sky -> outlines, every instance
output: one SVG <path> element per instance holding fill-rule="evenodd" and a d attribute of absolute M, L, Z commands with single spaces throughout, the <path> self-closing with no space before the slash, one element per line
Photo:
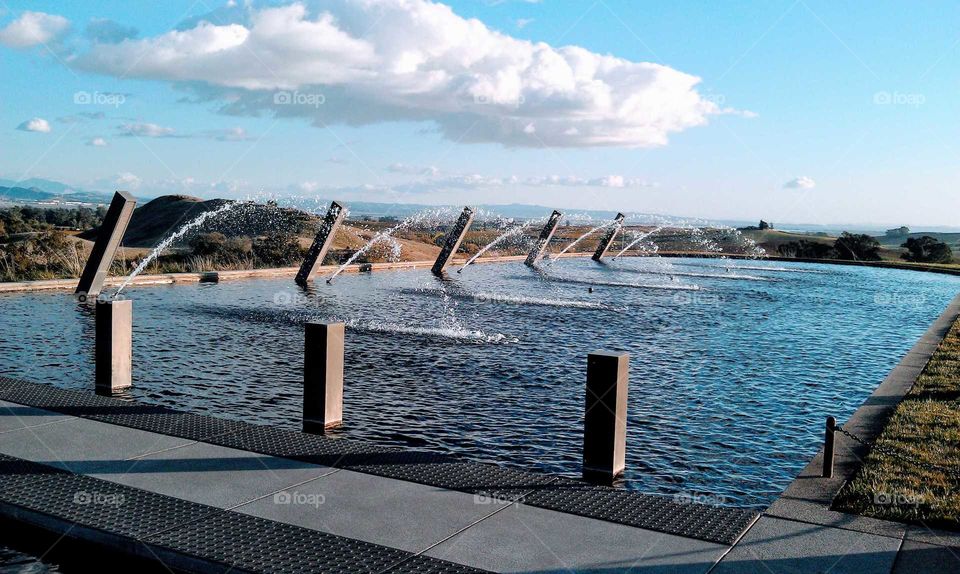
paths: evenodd
<path fill-rule="evenodd" d="M 704 218 L 822 224 L 957 226 L 960 108 L 960 4 L 954 2 L 765 0 L 639 2 L 635 0 L 342 0 L 253 2 L 201 0 L 64 2 L 0 0 L 0 179 L 48 178 L 87 190 L 125 189 L 143 195 L 182 193 L 208 198 L 320 197 L 344 200 L 439 204 L 524 203 L 567 209 L 603 209 Z"/>

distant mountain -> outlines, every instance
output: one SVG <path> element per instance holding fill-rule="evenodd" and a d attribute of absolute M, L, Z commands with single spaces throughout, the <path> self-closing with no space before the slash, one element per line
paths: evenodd
<path fill-rule="evenodd" d="M 11 187 L 4 187 L 0 186 L 0 200 L 4 200 L 10 202 L 30 202 L 43 201 L 55 197 L 55 195 L 36 188 L 26 188 L 17 186 Z"/>
<path fill-rule="evenodd" d="M 95 205 L 110 203 L 114 193 L 107 193 L 84 190 L 55 181 L 37 178 L 31 178 L 20 181 L 5 179 L 0 179 L 0 201 L 5 201 L 11 203 L 28 203 L 57 200 Z"/>

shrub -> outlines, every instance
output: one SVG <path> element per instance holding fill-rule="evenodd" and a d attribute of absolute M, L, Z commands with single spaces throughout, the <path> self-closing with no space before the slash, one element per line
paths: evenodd
<path fill-rule="evenodd" d="M 953 259 L 952 251 L 949 245 L 930 236 L 923 236 L 919 238 L 910 238 L 901 246 L 908 250 L 908 252 L 900 256 L 907 261 L 927 263 L 951 263 Z"/>
<path fill-rule="evenodd" d="M 848 232 L 844 232 L 836 241 L 834 245 L 840 259 L 868 261 L 879 261 L 881 258 L 879 254 L 880 245 L 876 238 L 866 234 L 852 234 Z"/>

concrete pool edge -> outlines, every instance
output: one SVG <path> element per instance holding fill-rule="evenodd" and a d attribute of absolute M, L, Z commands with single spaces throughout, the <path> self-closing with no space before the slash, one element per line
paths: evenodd
<path fill-rule="evenodd" d="M 855 261 L 793 258 L 776 256 L 756 257 L 739 254 L 720 254 L 705 252 L 661 252 L 656 256 L 666 258 L 699 259 L 719 260 L 723 258 L 740 261 L 762 261 L 804 263 L 889 269 L 960 276 L 960 269 L 943 268 L 934 266 L 921 266 L 889 261 Z M 263 278 L 295 278 L 300 267 L 286 267 L 240 270 L 232 270 L 141 275 L 134 278 L 131 285 L 163 285 L 192 284 L 209 281 L 210 275 L 216 275 L 218 281 L 230 281 Z M 0 282 L 0 293 L 23 293 L 49 291 L 71 291 L 77 288 L 80 278 L 68 278 L 31 281 Z M 435 262 L 428 260 L 419 261 L 354 264 L 344 269 L 343 273 L 429 269 Z M 473 264 L 486 263 L 524 262 L 527 255 L 480 257 Z M 111 276 L 106 279 L 104 286 L 118 287 L 126 277 Z M 593 254 L 588 252 L 569 252 L 558 257 L 565 258 L 586 258 Z M 338 265 L 324 265 L 317 268 L 316 275 L 337 271 Z M 644 258 L 655 256 L 629 253 L 623 256 Z M 467 258 L 457 258 L 451 264 L 464 264 Z"/>
<path fill-rule="evenodd" d="M 832 502 L 845 484 L 855 476 L 867 451 L 865 447 L 838 433 L 836 443 L 834 477 L 822 478 L 823 447 L 810 461 L 804 469 L 763 514 L 804 523 L 902 539 L 909 533 L 911 540 L 938 546 L 955 546 L 960 535 L 898 522 L 889 521 L 832 510 Z M 911 388 L 952 326 L 960 317 L 960 295 L 957 295 L 883 381 L 846 422 L 840 421 L 843 427 L 870 442 L 879 436 L 893 412 Z"/>

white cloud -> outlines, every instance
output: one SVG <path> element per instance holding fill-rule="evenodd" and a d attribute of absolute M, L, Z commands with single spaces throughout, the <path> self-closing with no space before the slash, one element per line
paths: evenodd
<path fill-rule="evenodd" d="M 221 130 L 214 130 L 205 132 L 205 135 L 213 139 L 220 141 L 229 141 L 233 142 L 240 141 L 247 141 L 251 138 L 243 127 L 235 127 Z"/>
<path fill-rule="evenodd" d="M 108 145 L 106 140 L 101 137 L 97 137 L 90 139 L 87 143 L 87 145 L 95 147 L 104 147 Z"/>
<path fill-rule="evenodd" d="M 62 16 L 30 11 L 23 13 L 20 17 L 0 30 L 0 44 L 15 48 L 27 48 L 42 44 L 48 44 L 56 40 L 69 28 L 70 24 L 68 20 Z"/>
<path fill-rule="evenodd" d="M 328 0 L 319 11 L 300 3 L 260 9 L 238 8 L 217 14 L 216 24 L 199 19 L 186 28 L 139 40 L 127 39 L 115 44 L 96 44 L 75 59 L 75 66 L 98 73 L 170 81 L 195 91 L 200 98 L 222 101 L 224 113 L 245 114 L 273 113 L 278 116 L 302 117 L 317 124 L 344 123 L 354 125 L 406 120 L 435 122 L 445 137 L 462 142 L 491 142 L 521 146 L 614 146 L 641 147 L 665 145 L 670 134 L 707 123 L 712 114 L 734 113 L 701 96 L 696 90 L 699 78 L 663 65 L 627 60 L 573 46 L 558 47 L 518 39 L 490 29 L 479 20 L 461 18 L 448 6 L 426 0 Z M 275 101 L 276 90 L 290 91 L 294 96 Z"/>
<path fill-rule="evenodd" d="M 120 135 L 125 136 L 148 137 L 154 138 L 169 137 L 175 137 L 175 129 L 151 123 L 126 123 L 119 126 Z"/>
<path fill-rule="evenodd" d="M 113 181 L 119 187 L 126 190 L 136 190 L 141 186 L 142 180 L 137 176 L 129 172 L 120 172 Z"/>
<path fill-rule="evenodd" d="M 52 129 L 49 122 L 42 118 L 36 117 L 29 120 L 27 120 L 18 125 L 16 129 L 24 131 L 44 133 L 48 133 L 52 131 Z"/>
<path fill-rule="evenodd" d="M 526 27 L 535 20 L 531 18 L 520 18 L 515 21 L 515 23 L 518 29 L 522 29 Z"/>
<path fill-rule="evenodd" d="M 393 163 L 386 168 L 386 171 L 393 173 L 406 174 L 410 175 L 411 174 L 431 176 L 439 175 L 440 169 L 434 166 L 417 166 L 400 163 Z"/>
<path fill-rule="evenodd" d="M 816 182 L 811 178 L 807 176 L 799 176 L 786 182 L 783 187 L 789 189 L 811 189 L 816 186 Z"/>

